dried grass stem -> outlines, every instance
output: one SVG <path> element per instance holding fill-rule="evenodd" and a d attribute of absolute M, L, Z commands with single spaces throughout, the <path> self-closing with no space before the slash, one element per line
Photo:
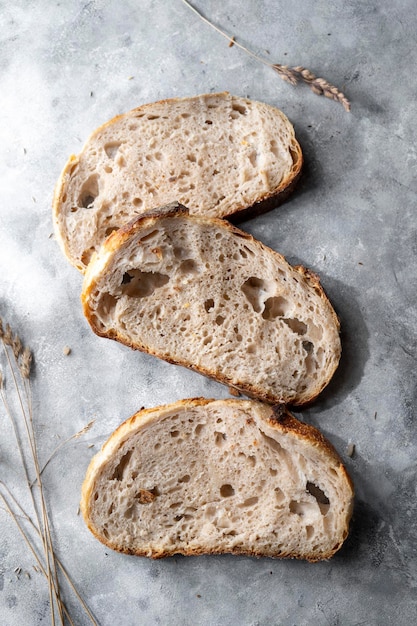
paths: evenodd
<path fill-rule="evenodd" d="M 337 88 L 324 79 L 316 76 L 306 68 L 299 66 L 293 67 L 271 62 L 258 55 L 248 48 L 236 40 L 234 36 L 229 36 L 228 34 L 205 17 L 187 0 L 181 1 L 204 22 L 224 37 L 229 40 L 229 47 L 236 46 L 242 50 L 247 54 L 259 62 L 272 68 L 280 77 L 283 80 L 294 86 L 301 82 L 305 82 L 316 95 L 322 95 L 335 101 L 340 103 L 346 111 L 350 111 L 350 102 L 342 92 Z"/>
<path fill-rule="evenodd" d="M 7 395 L 9 387 L 4 372 L 0 371 L 0 397 L 12 426 L 34 513 L 35 521 L 25 512 L 4 483 L 0 481 L 3 491 L 0 491 L 0 498 L 34 556 L 48 583 L 51 617 L 51 625 L 55 626 L 57 620 L 63 626 L 65 621 L 74 624 L 62 599 L 58 571 L 58 567 L 71 587 L 93 624 L 97 624 L 56 555 L 54 551 L 48 514 L 42 480 L 33 421 L 33 409 L 30 379 L 32 360 L 32 354 L 29 348 L 24 347 L 19 336 L 13 333 L 9 324 L 4 327 L 3 322 L 0 317 L 0 346 L 5 356 L 6 371 L 11 381 L 10 391 L 15 391 L 15 403 L 10 403 Z M 23 519 L 29 522 L 41 542 L 44 560 L 42 560 L 32 540 L 19 521 L 19 515 L 15 513 L 16 507 L 21 511 Z M 13 410 L 14 405 L 18 407 L 22 425 L 20 428 Z M 91 423 L 70 438 L 81 436 L 91 427 Z M 34 488 L 37 484 L 38 497 L 35 498 Z M 35 480 L 30 480 L 31 469 L 35 476 Z M 6 489 L 8 498 L 3 494 Z M 11 505 L 12 501 L 15 509 Z"/>

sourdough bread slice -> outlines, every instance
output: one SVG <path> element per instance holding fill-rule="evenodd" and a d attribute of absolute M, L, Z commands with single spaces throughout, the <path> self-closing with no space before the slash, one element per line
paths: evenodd
<path fill-rule="evenodd" d="M 109 236 L 90 265 L 84 278 L 82 297 L 84 313 L 94 332 L 169 361 L 189 367 L 252 396 L 269 403 L 302 405 L 313 400 L 329 381 L 338 365 L 341 350 L 338 319 L 316 276 L 302 267 L 293 268 L 280 255 L 223 219 L 190 216 L 185 208 L 174 204 L 156 213 L 138 218 Z"/>
<path fill-rule="evenodd" d="M 92 255 L 109 233 L 139 214 L 174 201 L 179 201 L 189 206 L 192 213 L 216 217 L 249 216 L 251 212 L 261 212 L 277 206 L 292 187 L 301 170 L 302 154 L 291 124 L 282 112 L 270 105 L 223 93 L 179 99 L 171 99 L 142 106 L 113 119 L 93 132 L 79 155 L 70 157 L 56 187 L 53 206 L 56 237 L 69 261 L 83 272 Z"/>
<path fill-rule="evenodd" d="M 275 557 L 292 557 L 314 561 L 330 558 L 341 546 L 347 535 L 353 500 L 353 486 L 341 460 L 329 442 L 314 428 L 298 421 L 287 412 L 250 400 L 221 400 L 193 399 L 139 412 L 119 427 L 91 462 L 82 489 L 81 509 L 87 526 L 97 538 L 112 549 L 129 554 L 158 558 L 176 554 L 230 553 Z"/>

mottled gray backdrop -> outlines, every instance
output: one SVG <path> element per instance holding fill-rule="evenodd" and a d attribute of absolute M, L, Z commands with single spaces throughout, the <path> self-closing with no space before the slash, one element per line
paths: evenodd
<path fill-rule="evenodd" d="M 95 418 L 95 427 L 85 436 L 67 443 L 49 462 L 43 476 L 57 551 L 101 625 L 307 626 L 328 625 L 407 626 L 415 622 L 417 597 L 416 454 L 416 232 L 417 168 L 416 123 L 417 10 L 414 0 L 293 0 L 196 1 L 196 6 L 227 32 L 272 62 L 304 66 L 340 87 L 352 101 L 352 113 L 346 113 L 340 104 L 315 96 L 308 88 L 287 86 L 271 69 L 253 60 L 203 23 L 178 0 L 76 0 L 69 2 L 16 0 L 0 2 L 0 313 L 34 350 L 36 365 L 32 396 L 40 456 L 44 462 L 58 445 Z M 93 335 L 83 318 L 80 305 L 81 275 L 66 262 L 52 236 L 51 203 L 54 185 L 69 154 L 78 152 L 91 131 L 109 118 L 147 101 L 224 90 L 279 106 L 293 122 L 305 156 L 305 171 L 296 192 L 285 205 L 242 226 L 295 263 L 301 263 L 317 271 L 342 321 L 343 359 L 334 380 L 315 405 L 296 415 L 321 428 L 342 455 L 355 483 L 357 495 L 351 537 L 332 561 L 318 564 L 237 557 L 177 557 L 155 562 L 112 553 L 91 536 L 77 512 L 82 480 L 90 459 L 114 428 L 137 409 L 192 396 L 227 397 L 227 389 L 198 375 L 164 363 Z M 34 560 L 6 512 L 0 508 L 0 623 L 6 626 L 49 624 L 48 593 L 44 578 L 33 569 Z M 11 426 L 1 409 L 0 478 L 25 499 Z M 68 592 L 67 596 L 76 625 L 89 623 Z M 346 455 L 349 444 L 356 445 L 353 457 Z"/>

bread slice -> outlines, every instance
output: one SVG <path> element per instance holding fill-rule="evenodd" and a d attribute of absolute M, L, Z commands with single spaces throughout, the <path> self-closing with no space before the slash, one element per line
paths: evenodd
<path fill-rule="evenodd" d="M 85 316 L 96 334 L 113 339 L 171 362 L 186 366 L 266 402 L 300 405 L 311 402 L 329 381 L 338 364 L 341 350 L 338 319 L 322 288 L 316 275 L 301 267 L 292 268 L 282 256 L 224 220 L 189 215 L 185 208 L 174 204 L 153 214 L 139 218 L 110 235 L 89 267 L 84 279 L 82 298 Z"/>
<path fill-rule="evenodd" d="M 175 201 L 186 204 L 193 213 L 204 216 L 227 217 L 235 216 L 246 217 L 252 212 L 261 212 L 277 206 L 292 187 L 301 169 L 302 153 L 289 120 L 281 111 L 269 105 L 224 93 L 217 93 L 188 98 L 166 100 L 139 107 L 104 124 L 93 133 L 78 156 L 71 156 L 62 173 L 56 188 L 53 207 L 56 236 L 70 262 L 84 272 L 91 256 L 110 232 L 145 211 Z"/>
<path fill-rule="evenodd" d="M 82 489 L 81 509 L 87 526 L 97 538 L 112 549 L 129 554 L 158 558 L 176 554 L 230 553 L 275 557 L 292 557 L 314 561 L 330 558 L 342 545 L 347 535 L 353 500 L 353 486 L 340 458 L 329 442 L 314 428 L 298 421 L 287 412 L 250 400 L 220 400 L 192 399 L 161 407 L 140 411 L 118 428 L 91 462 Z"/>

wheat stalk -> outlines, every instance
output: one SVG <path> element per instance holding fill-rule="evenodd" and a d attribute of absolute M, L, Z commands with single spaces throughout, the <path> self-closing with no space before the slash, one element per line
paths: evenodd
<path fill-rule="evenodd" d="M 10 514 L 18 529 L 36 560 L 40 571 L 48 579 L 48 573 L 44 568 L 41 560 L 34 546 L 18 521 L 21 518 L 28 522 L 37 535 L 40 537 L 40 532 L 36 525 L 30 517 L 18 502 L 4 482 L 0 480 L 0 485 L 3 487 L 10 499 L 20 512 L 16 514 L 7 500 L 0 490 L 0 497 L 5 506 L 5 510 Z M 98 626 L 91 612 L 76 588 L 73 582 L 59 558 L 55 556 L 56 560 L 58 566 L 86 613 L 93 625 Z M 73 623 L 64 604 L 63 608 L 66 615 L 71 624 Z"/>
<path fill-rule="evenodd" d="M 5 484 L 1 481 L 2 486 L 6 489 L 15 504 L 23 514 L 23 518 L 30 523 L 41 541 L 43 553 L 43 562 L 29 536 L 24 530 L 6 497 L 0 492 L 0 496 L 7 512 L 12 518 L 37 561 L 48 582 L 51 617 L 51 625 L 55 626 L 57 620 L 64 626 L 65 617 L 72 625 L 72 621 L 62 599 L 57 567 L 61 570 L 71 587 L 92 621 L 95 622 L 85 604 L 81 599 L 73 583 L 56 556 L 54 551 L 48 514 L 42 481 L 33 421 L 33 409 L 30 379 L 32 360 L 32 354 L 29 348 L 24 347 L 19 336 L 13 333 L 9 323 L 4 327 L 0 317 L 0 344 L 4 353 L 8 372 L 11 380 L 25 435 L 26 447 L 20 432 L 19 426 L 11 404 L 8 399 L 3 374 L 0 369 L 0 395 L 6 414 L 11 422 L 35 517 L 35 522 L 24 511 Z M 73 437 L 80 436 L 90 428 L 91 423 Z M 30 464 L 35 474 L 35 480 L 30 480 Z M 38 498 L 36 500 L 33 487 L 36 483 L 38 491 Z M 24 453 L 28 447 L 30 453 Z M 52 456 L 59 451 L 55 450 Z"/>
<path fill-rule="evenodd" d="M 350 102 L 342 92 L 337 88 L 324 79 L 316 76 L 309 70 L 301 66 L 291 67 L 276 63 L 272 63 L 266 59 L 256 54 L 251 50 L 236 40 L 234 36 L 230 36 L 204 16 L 187 0 L 181 1 L 200 18 L 204 22 L 224 37 L 229 40 L 229 46 L 236 46 L 253 58 L 265 65 L 273 69 L 280 77 L 283 80 L 294 86 L 300 81 L 306 83 L 316 95 L 322 95 L 335 101 L 340 103 L 346 111 L 350 111 Z"/>

